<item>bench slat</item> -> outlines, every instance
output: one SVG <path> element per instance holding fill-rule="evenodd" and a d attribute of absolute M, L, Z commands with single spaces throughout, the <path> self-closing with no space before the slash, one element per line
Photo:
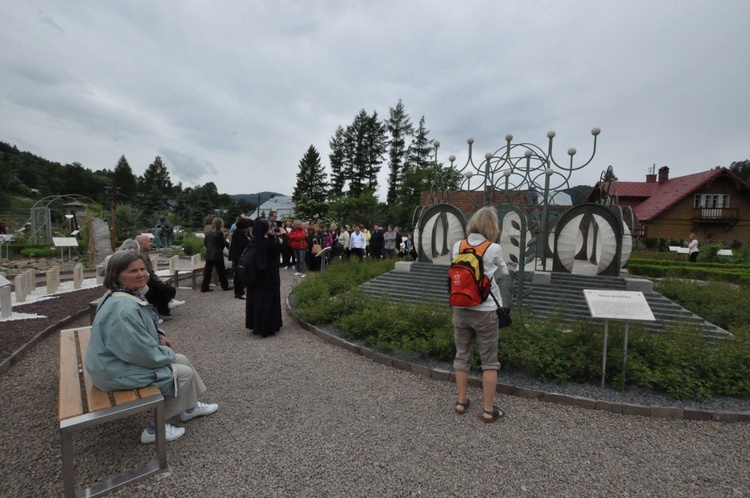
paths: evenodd
<path fill-rule="evenodd" d="M 83 414 L 83 403 L 81 397 L 78 363 L 76 353 L 75 334 L 74 330 L 69 329 L 61 331 L 60 339 L 61 343 L 60 350 L 59 418 L 59 420 L 62 420 Z"/>
<path fill-rule="evenodd" d="M 138 400 L 139 398 L 135 389 L 131 390 L 127 390 L 115 391 L 114 390 L 113 395 L 115 401 L 115 405 L 121 405 L 129 402 Z"/>
<path fill-rule="evenodd" d="M 94 386 L 90 377 L 84 366 L 83 370 L 88 411 L 92 412 L 111 407 L 112 405 L 109 399 L 107 392 L 102 391 Z M 91 330 L 88 326 L 87 328 L 79 329 L 78 333 L 82 362 L 83 363 L 91 334 Z"/>
<path fill-rule="evenodd" d="M 160 390 L 157 385 L 152 385 L 147 387 L 138 389 L 139 395 L 143 399 L 161 394 Z"/>

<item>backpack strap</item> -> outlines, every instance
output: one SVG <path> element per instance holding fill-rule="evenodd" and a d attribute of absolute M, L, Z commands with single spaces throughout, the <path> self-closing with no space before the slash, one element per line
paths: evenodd
<path fill-rule="evenodd" d="M 459 253 L 463 253 L 469 249 L 473 249 L 474 252 L 478 257 L 482 257 L 491 244 L 491 242 L 487 240 L 483 242 L 476 246 L 473 246 L 468 243 L 468 239 L 463 239 L 459 247 Z"/>

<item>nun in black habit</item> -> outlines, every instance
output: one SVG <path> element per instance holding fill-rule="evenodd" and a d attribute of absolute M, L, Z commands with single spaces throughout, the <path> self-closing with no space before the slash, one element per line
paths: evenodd
<path fill-rule="evenodd" d="M 269 233 L 270 223 L 266 220 L 259 220 L 254 223 L 253 234 L 253 244 L 255 244 L 255 261 L 257 278 L 254 283 L 248 285 L 246 305 L 246 328 L 252 330 L 253 334 L 265 337 L 272 335 L 279 331 L 282 325 L 282 319 L 280 289 L 279 260 L 282 246 L 273 233 Z"/>

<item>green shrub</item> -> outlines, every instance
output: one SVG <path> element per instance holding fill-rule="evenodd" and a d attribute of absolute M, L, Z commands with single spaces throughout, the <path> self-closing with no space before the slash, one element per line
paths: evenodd
<path fill-rule="evenodd" d="M 186 255 L 190 256 L 196 254 L 205 254 L 204 239 L 198 237 L 193 234 L 188 234 L 183 237 L 182 242 L 183 250 Z"/>
<path fill-rule="evenodd" d="M 54 255 L 59 254 L 57 249 L 53 248 L 45 247 L 26 247 L 20 250 L 20 254 L 27 257 L 46 258 L 56 256 Z"/>
<path fill-rule="evenodd" d="M 708 320 L 729 330 L 734 336 L 733 340 L 710 342 L 692 330 L 675 328 L 662 333 L 650 333 L 640 324 L 630 324 L 626 370 L 622 372 L 624 324 L 618 321 L 609 324 L 606 379 L 614 388 L 621 389 L 630 384 L 665 393 L 671 397 L 698 400 L 722 395 L 740 397 L 750 397 L 750 307 L 745 305 L 744 289 L 716 282 L 706 284 L 665 280 L 656 285 L 658 291 Z M 450 361 L 455 354 L 451 310 L 445 303 L 413 304 L 371 297 L 356 289 L 360 284 L 392 269 L 393 262 L 363 262 L 333 263 L 323 272 L 305 280 L 297 286 L 292 297 L 295 314 L 312 323 L 334 325 L 345 338 L 362 341 L 367 345 L 381 351 L 402 351 L 408 354 Z M 543 321 L 514 310 L 513 325 L 500 331 L 498 352 L 503 370 L 524 370 L 544 382 L 599 382 L 601 377 L 603 326 L 602 322 L 584 321 L 562 328 L 560 320 L 567 310 L 561 309 L 560 315 Z M 471 365 L 480 366 L 476 352 Z"/>

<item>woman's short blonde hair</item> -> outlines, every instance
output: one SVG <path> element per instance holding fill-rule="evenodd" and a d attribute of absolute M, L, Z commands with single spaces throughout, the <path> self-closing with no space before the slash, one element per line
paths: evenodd
<path fill-rule="evenodd" d="M 488 241 L 497 242 L 500 233 L 499 224 L 499 219 L 496 210 L 492 207 L 483 207 L 474 213 L 469 221 L 466 231 L 467 232 L 467 236 L 472 233 L 482 234 Z"/>

